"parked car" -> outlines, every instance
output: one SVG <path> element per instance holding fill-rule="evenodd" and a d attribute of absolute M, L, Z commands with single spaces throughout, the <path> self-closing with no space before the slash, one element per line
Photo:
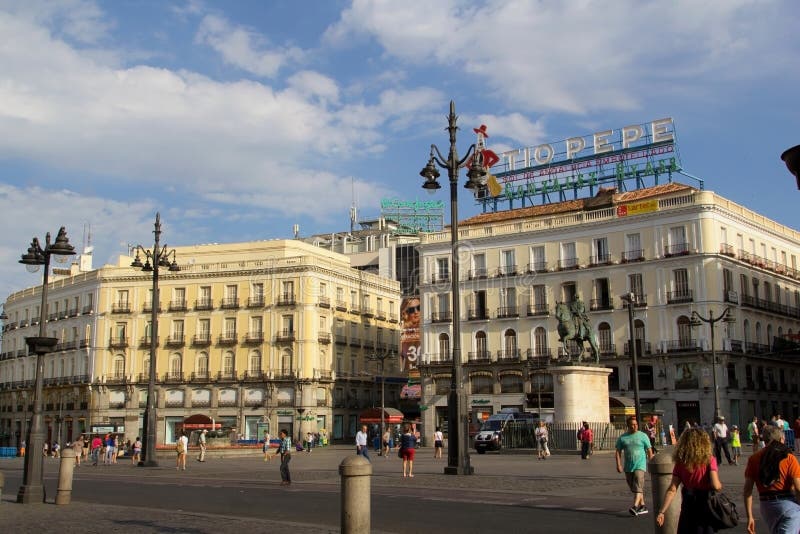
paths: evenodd
<path fill-rule="evenodd" d="M 474 439 L 474 447 L 478 454 L 483 454 L 487 451 L 499 451 L 502 447 L 502 434 L 506 427 L 510 422 L 521 421 L 534 421 L 536 415 L 514 410 L 501 410 L 501 412 L 490 416 L 484 422 Z"/>

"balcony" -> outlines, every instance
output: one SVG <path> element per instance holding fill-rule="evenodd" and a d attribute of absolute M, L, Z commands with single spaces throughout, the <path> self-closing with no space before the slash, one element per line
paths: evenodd
<path fill-rule="evenodd" d="M 532 262 L 527 265 L 526 269 L 527 273 L 531 274 L 547 272 L 548 269 L 547 262 L 543 261 L 539 261 L 535 262 Z"/>
<path fill-rule="evenodd" d="M 765 299 L 754 297 L 747 295 L 741 295 L 741 305 L 751 308 L 756 309 L 794 318 L 800 318 L 800 308 L 797 308 L 781 304 Z"/>
<path fill-rule="evenodd" d="M 505 307 L 501 307 L 497 308 L 497 313 L 496 318 L 500 319 L 503 318 L 515 318 L 519 317 L 519 309 L 515 306 L 507 306 Z"/>
<path fill-rule="evenodd" d="M 436 312 L 431 312 L 431 323 L 448 323 L 452 322 L 452 312 L 448 311 L 440 311 Z"/>
<path fill-rule="evenodd" d="M 295 332 L 292 330 L 280 330 L 275 336 L 275 342 L 294 342 L 296 338 L 295 337 Z"/>
<path fill-rule="evenodd" d="M 579 265 L 578 258 L 567 258 L 558 260 L 558 270 L 565 270 L 578 269 Z"/>
<path fill-rule="evenodd" d="M 260 332 L 248 332 L 245 336 L 243 342 L 247 344 L 261 344 L 264 340 L 264 333 L 259 331 Z"/>
<path fill-rule="evenodd" d="M 192 346 L 207 346 L 211 345 L 211 337 L 210 333 L 200 333 L 202 334 L 197 334 L 193 336 L 192 341 Z"/>
<path fill-rule="evenodd" d="M 467 315 L 467 321 L 482 320 L 489 320 L 489 315 L 487 309 L 469 309 Z"/>
<path fill-rule="evenodd" d="M 228 332 L 223 334 L 218 337 L 218 345 L 235 345 L 238 341 L 238 337 L 236 332 Z"/>
<path fill-rule="evenodd" d="M 126 377 L 125 375 L 113 375 L 105 378 L 105 383 L 110 384 L 124 384 L 127 382 Z"/>
<path fill-rule="evenodd" d="M 471 280 L 480 279 L 484 279 L 488 277 L 487 271 L 484 267 L 479 269 L 472 269 L 468 271 L 468 279 Z"/>
<path fill-rule="evenodd" d="M 357 336 L 353 336 L 351 335 L 349 339 L 349 345 L 352 347 L 360 347 L 361 345 L 361 340 Z"/>
<path fill-rule="evenodd" d="M 487 350 L 479 350 L 481 351 L 468 352 L 468 363 L 487 363 L 491 362 L 491 353 Z"/>
<path fill-rule="evenodd" d="M 318 335 L 318 342 L 324 344 L 330 344 L 332 339 L 331 333 L 327 332 L 319 332 Z"/>
<path fill-rule="evenodd" d="M 435 273 L 431 275 L 431 284 L 444 283 L 449 283 L 451 279 L 449 272 L 443 272 L 439 273 Z"/>
<path fill-rule="evenodd" d="M 683 289 L 676 291 L 671 291 L 667 292 L 667 304 L 673 304 L 688 303 L 693 302 L 693 291 L 689 289 Z"/>
<path fill-rule="evenodd" d="M 257 308 L 264 307 L 265 303 L 264 295 L 258 295 L 256 296 L 252 296 L 248 298 L 247 305 L 248 308 Z"/>
<path fill-rule="evenodd" d="M 67 313 L 68 318 L 69 317 L 76 317 L 79 315 L 79 311 L 77 307 L 73 307 L 75 308 L 70 308 Z M 27 326 L 22 324 L 21 324 L 21 326 Z"/>
<path fill-rule="evenodd" d="M 545 316 L 549 315 L 549 311 L 547 302 L 540 302 L 536 303 L 530 304 L 527 307 L 527 316 Z"/>
<path fill-rule="evenodd" d="M 166 338 L 165 343 L 165 347 L 169 347 L 173 348 L 182 347 L 185 345 L 185 336 L 182 334 L 172 334 Z"/>
<path fill-rule="evenodd" d="M 341 300 L 337 300 L 335 304 L 335 309 L 338 311 L 347 311 L 347 307 L 346 302 Z"/>
<path fill-rule="evenodd" d="M 452 352 L 447 352 L 445 353 L 437 353 L 429 354 L 429 359 L 427 363 L 431 365 L 452 364 Z"/>
<path fill-rule="evenodd" d="M 94 313 L 93 312 L 93 306 L 91 305 L 87 305 L 82 308 L 82 314 L 86 315 Z"/>
<path fill-rule="evenodd" d="M 747 342 L 747 340 L 744 344 L 744 348 L 746 353 L 762 354 L 770 352 L 770 346 L 766 344 L 759 343 L 753 342 Z"/>
<path fill-rule="evenodd" d="M 652 355 L 652 344 L 649 342 L 640 343 L 642 342 L 640 340 L 636 340 L 639 352 L 638 356 L 648 355 Z M 630 341 L 626 341 L 624 345 L 624 356 L 630 356 Z"/>
<path fill-rule="evenodd" d="M 221 371 L 217 373 L 216 378 L 216 382 L 230 382 L 237 381 L 238 377 L 237 372 L 230 370 L 232 371 Z"/>
<path fill-rule="evenodd" d="M 720 243 L 720 254 L 735 258 L 736 254 L 734 246 L 726 243 L 722 243 L 721 245 Z"/>
<path fill-rule="evenodd" d="M 678 340 L 667 340 L 665 343 L 667 353 L 674 352 L 685 352 L 700 351 L 701 347 L 699 341 L 694 339 L 682 339 Z"/>
<path fill-rule="evenodd" d="M 505 265 L 497 268 L 496 275 L 498 277 L 516 276 L 518 273 L 517 265 Z"/>
<path fill-rule="evenodd" d="M 282 293 L 284 294 L 279 294 L 276 303 L 277 306 L 292 306 L 296 304 L 296 299 L 294 293 Z"/>
<path fill-rule="evenodd" d="M 362 345 L 363 348 L 371 350 L 375 348 L 375 343 L 372 339 L 368 338 L 365 338 Z"/>
<path fill-rule="evenodd" d="M 635 250 L 631 250 L 623 252 L 621 256 L 621 262 L 625 263 L 637 261 L 644 261 L 645 259 L 644 255 L 644 251 L 640 249 Z"/>
<path fill-rule="evenodd" d="M 387 316 L 386 312 L 384 310 L 378 309 L 376 312 L 375 318 L 378 320 L 386 320 Z"/>
<path fill-rule="evenodd" d="M 599 352 L 600 356 L 605 357 L 616 357 L 617 355 L 616 344 L 608 344 L 604 346 L 600 345 Z"/>
<path fill-rule="evenodd" d="M 497 361 L 503 363 L 512 363 L 520 361 L 520 355 L 521 351 L 518 349 L 514 349 L 510 350 L 497 350 Z"/>
<path fill-rule="evenodd" d="M 195 372 L 191 373 L 190 378 L 190 382 L 205 382 L 209 381 L 210 377 L 208 371 L 201 371 L 199 372 Z"/>
<path fill-rule="evenodd" d="M 670 257 L 678 255 L 684 255 L 689 254 L 689 247 L 688 243 L 684 242 L 670 245 L 665 247 L 664 252 L 664 257 Z"/>
<path fill-rule="evenodd" d="M 633 303 L 634 308 L 642 308 L 647 307 L 647 295 L 641 294 L 634 294 L 634 305 Z M 628 309 L 628 301 L 622 300 L 622 309 Z"/>
<path fill-rule="evenodd" d="M 118 302 L 112 304 L 111 313 L 130 313 L 131 310 L 129 302 Z"/>
<path fill-rule="evenodd" d="M 213 309 L 213 301 L 210 299 L 199 299 L 195 301 L 194 309 L 198 311 L 205 311 Z"/>
<path fill-rule="evenodd" d="M 590 304 L 590 311 L 601 311 L 612 310 L 613 306 L 610 299 L 591 299 Z"/>
<path fill-rule="evenodd" d="M 341 345 L 346 345 L 347 343 L 347 338 L 345 334 L 337 333 L 335 336 L 335 343 Z"/>
<path fill-rule="evenodd" d="M 320 296 L 318 299 L 317 305 L 322 308 L 330 309 L 331 305 L 330 299 L 328 297 Z"/>
<path fill-rule="evenodd" d="M 153 306 L 152 302 L 148 302 L 143 305 L 143 312 L 146 313 L 151 313 L 153 310 Z M 158 305 L 157 312 L 160 313 L 162 312 L 162 308 L 160 304 L 160 302 Z"/>
<path fill-rule="evenodd" d="M 610 253 L 601 254 L 590 256 L 590 266 L 595 266 L 608 265 L 612 263 L 612 257 Z"/>
<path fill-rule="evenodd" d="M 128 341 L 126 337 L 122 336 L 123 337 L 117 336 L 112 336 L 109 340 L 109 348 L 128 348 Z"/>
<path fill-rule="evenodd" d="M 163 376 L 162 381 L 166 383 L 180 383 L 184 381 L 184 374 L 181 372 L 168 372 Z M 181 402 L 177 405 L 181 406 L 183 403 Z"/>
<path fill-rule="evenodd" d="M 249 382 L 265 380 L 264 372 L 261 370 L 252 370 L 248 371 L 245 371 L 242 378 L 243 381 L 251 381 Z"/>
<path fill-rule="evenodd" d="M 372 308 L 368 307 L 363 307 L 362 310 L 362 315 L 369 318 L 374 317 L 374 311 Z"/>
<path fill-rule="evenodd" d="M 349 313 L 357 315 L 361 315 L 361 311 L 360 307 L 356 304 L 352 304 L 352 302 L 349 308 Z"/>
<path fill-rule="evenodd" d="M 169 302 L 169 311 L 174 312 L 187 311 L 187 304 L 186 300 L 174 300 Z"/>
<path fill-rule="evenodd" d="M 292 370 L 288 369 L 278 369 L 273 372 L 273 378 L 281 380 L 294 379 L 296 375 Z"/>
<path fill-rule="evenodd" d="M 530 366 L 536 368 L 546 367 L 552 358 L 552 349 L 548 347 L 536 347 L 538 348 L 527 349 L 526 354 L 526 358 Z"/>
<path fill-rule="evenodd" d="M 226 297 L 228 298 L 223 298 L 220 305 L 221 309 L 239 309 L 239 299 L 235 297 Z"/>

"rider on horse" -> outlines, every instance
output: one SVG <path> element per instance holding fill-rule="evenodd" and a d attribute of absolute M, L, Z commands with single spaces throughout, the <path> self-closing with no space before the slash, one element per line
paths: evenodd
<path fill-rule="evenodd" d="M 570 311 L 571 311 L 576 333 L 585 332 L 589 332 L 591 329 L 589 325 L 589 320 L 585 306 L 578 293 L 576 293 L 573 300 L 570 304 Z M 585 328 L 583 331 L 581 327 Z"/>

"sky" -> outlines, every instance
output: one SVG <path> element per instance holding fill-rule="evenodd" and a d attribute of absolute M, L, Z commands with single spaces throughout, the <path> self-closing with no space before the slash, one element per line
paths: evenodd
<path fill-rule="evenodd" d="M 672 116 L 683 169 L 704 181 L 704 187 L 792 228 L 800 228 L 796 208 L 800 193 L 780 158 L 781 151 L 800 143 L 800 36 L 800 8 L 791 0 L 679 0 L 667 2 L 638 0 L 435 0 L 233 0 L 222 2 L 191 0 L 0 0 L 0 257 L 0 301 L 10 292 L 42 282 L 17 262 L 32 238 L 64 227 L 79 250 L 91 234 L 95 268 L 113 261 L 133 243 L 152 247 L 154 214 L 161 212 L 162 242 L 171 246 L 291 238 L 296 223 L 302 236 L 348 230 L 350 205 L 356 203 L 361 220 L 380 214 L 380 199 L 429 200 L 420 187 L 431 144 L 447 149 L 446 117 L 451 99 L 459 116 L 459 152 L 475 142 L 474 127 L 487 124 L 489 149 L 500 152 Z M 460 218 L 481 212 L 469 194 L 459 196 Z M 447 201 L 445 186 L 434 199 Z"/>

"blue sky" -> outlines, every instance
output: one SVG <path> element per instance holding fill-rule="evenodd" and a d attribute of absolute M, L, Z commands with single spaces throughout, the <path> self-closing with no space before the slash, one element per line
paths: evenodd
<path fill-rule="evenodd" d="M 452 98 L 460 117 L 462 154 L 474 139 L 470 128 L 486 123 L 490 132 L 489 147 L 499 152 L 672 116 L 684 170 L 705 180 L 705 187 L 796 229 L 799 193 L 778 155 L 799 142 L 800 11 L 794 2 L 741 0 L 655 2 L 630 0 L 520 1 L 403 0 L 236 1 L 222 2 L 148 0 L 95 2 L 82 0 L 0 1 L 0 208 L 4 231 L 0 236 L 0 296 L 38 282 L 16 262 L 32 238 L 65 225 L 74 243 L 82 243 L 84 228 L 91 225 L 96 267 L 112 260 L 131 243 L 151 244 L 155 211 L 161 211 L 166 243 L 173 245 L 291 237 L 295 222 L 303 235 L 347 229 L 349 207 L 355 195 L 362 218 L 377 214 L 381 197 L 424 198 L 418 173 L 426 161 L 431 142 L 447 148 L 446 115 Z M 461 216 L 479 212 L 469 195 L 460 195 Z"/>

